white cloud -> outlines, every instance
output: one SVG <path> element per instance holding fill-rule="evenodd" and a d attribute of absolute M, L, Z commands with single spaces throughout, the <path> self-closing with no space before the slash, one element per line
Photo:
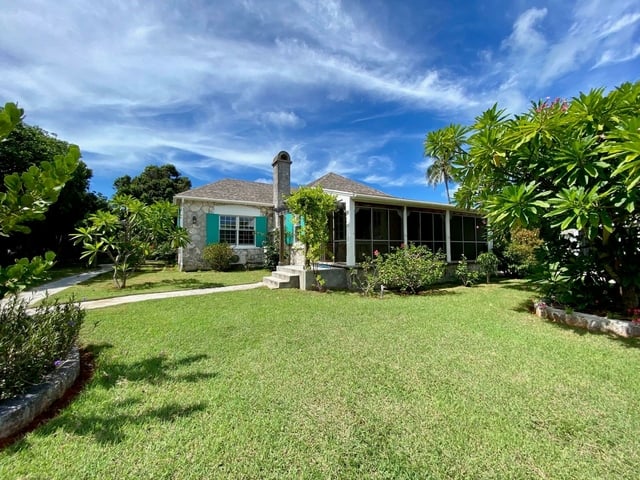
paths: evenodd
<path fill-rule="evenodd" d="M 305 121 L 292 112 L 282 112 L 284 111 L 275 112 L 266 112 L 261 115 L 264 122 L 270 124 L 280 127 L 300 128 L 305 126 Z"/>

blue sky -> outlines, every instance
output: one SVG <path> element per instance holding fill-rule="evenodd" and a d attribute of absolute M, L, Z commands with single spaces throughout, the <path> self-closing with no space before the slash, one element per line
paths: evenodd
<path fill-rule="evenodd" d="M 430 161 L 422 156 L 425 133 L 453 122 L 466 124 L 495 102 L 513 113 L 523 112 L 534 99 L 576 96 L 577 92 L 602 87 L 609 89 L 640 77 L 640 4 L 637 0 L 467 1 L 248 0 L 98 1 L 6 0 L 0 10 L 0 102 L 17 101 L 26 111 L 28 121 L 80 146 L 86 163 L 95 172 L 91 188 L 111 196 L 113 179 L 124 174 L 137 175 L 149 164 L 173 163 L 196 187 L 222 178 L 271 181 L 271 160 L 280 149 L 292 154 L 292 181 L 301 185 L 332 171 L 371 185 L 395 196 L 438 202 L 446 201 L 443 188 L 427 187 L 423 174 Z"/>

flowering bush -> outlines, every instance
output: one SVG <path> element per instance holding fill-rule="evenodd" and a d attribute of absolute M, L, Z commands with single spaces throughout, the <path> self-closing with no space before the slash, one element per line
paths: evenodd
<path fill-rule="evenodd" d="M 0 307 L 0 400 L 8 398 L 22 392 L 31 385 L 40 383 L 44 375 L 56 368 L 62 360 L 66 359 L 72 347 L 76 343 L 79 331 L 86 313 L 77 303 L 59 304 L 57 301 L 37 307 L 33 313 L 27 313 L 27 303 L 15 296 Z"/>
<path fill-rule="evenodd" d="M 478 272 L 469 269 L 466 257 L 463 255 L 456 269 L 456 275 L 461 282 L 463 286 L 469 287 L 478 280 L 479 276 Z"/>
<path fill-rule="evenodd" d="M 490 283 L 490 279 L 491 275 L 495 275 L 498 270 L 499 260 L 496 255 L 491 252 L 484 252 L 479 255 L 477 259 L 477 263 L 480 269 L 480 271 L 486 275 L 486 283 Z"/>
<path fill-rule="evenodd" d="M 367 257 L 361 265 L 363 279 L 361 283 L 362 292 L 368 295 L 375 293 L 383 284 L 386 289 L 414 294 L 429 287 L 442 278 L 445 271 L 445 259 L 442 253 L 433 253 L 427 247 L 410 245 L 397 248 L 386 254 L 382 254 L 376 250 L 372 259 Z"/>
<path fill-rule="evenodd" d="M 635 324 L 640 324 L 640 308 L 632 308 L 634 309 L 629 309 L 629 312 L 628 312 L 631 316 L 631 322 Z"/>

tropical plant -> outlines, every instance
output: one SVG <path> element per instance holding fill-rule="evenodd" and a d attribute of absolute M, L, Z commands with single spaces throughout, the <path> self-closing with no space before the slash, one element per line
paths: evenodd
<path fill-rule="evenodd" d="M 76 233 L 71 236 L 74 241 L 84 247 L 81 258 L 85 258 L 92 264 L 99 254 L 106 254 L 113 264 L 113 280 L 115 288 L 125 288 L 128 275 L 142 264 L 148 256 L 167 243 L 174 249 L 187 245 L 189 238 L 186 229 L 177 226 L 175 221 L 178 207 L 168 202 L 163 201 L 148 205 L 130 196 L 115 196 L 109 203 L 109 210 L 101 210 L 89 216 L 85 226 L 76 229 Z"/>
<path fill-rule="evenodd" d="M 327 216 L 336 209 L 336 201 L 335 197 L 323 191 L 320 186 L 315 187 L 302 187 L 297 190 L 286 199 L 286 205 L 293 214 L 305 220 L 299 229 L 299 238 L 305 248 L 305 267 L 314 266 L 322 259 L 326 252 L 326 246 L 329 239 Z"/>
<path fill-rule="evenodd" d="M 27 313 L 27 302 L 15 295 L 5 303 L 0 306 L 0 400 L 22 393 L 28 386 L 39 383 L 43 376 L 54 369 L 61 361 L 65 360 L 76 341 L 86 312 L 76 303 L 72 301 L 61 304 L 56 301 L 38 306 L 33 313 Z"/>
<path fill-rule="evenodd" d="M 495 275 L 498 271 L 499 260 L 497 256 L 491 252 L 484 252 L 479 255 L 476 260 L 478 266 L 481 273 L 484 273 L 486 276 L 486 284 L 490 283 L 490 279 L 491 275 Z"/>
<path fill-rule="evenodd" d="M 57 200 L 61 189 L 71 177 L 79 162 L 80 152 L 78 146 L 72 145 L 62 154 L 55 155 L 50 161 L 43 161 L 38 166 L 33 165 L 21 173 L 14 172 L 4 176 L 4 188 L 0 195 L 0 235 L 5 236 L 15 232 L 30 233 L 30 228 L 24 223 L 43 219 L 50 205 Z M 24 258 L 17 259 L 14 264 L 7 267 L 0 267 L 0 299 L 9 293 L 15 293 L 44 278 L 46 272 L 53 264 L 55 256 L 52 252 L 47 252 L 44 257 Z M 0 142 L 22 121 L 23 111 L 12 103 L 8 103 L 0 111 Z"/>
<path fill-rule="evenodd" d="M 616 287 L 606 290 L 616 308 L 623 311 L 637 306 L 640 287 L 640 274 L 635 266 L 640 264 L 640 214 L 636 207 L 640 201 L 640 173 L 637 113 L 640 109 L 640 82 L 624 84 L 606 94 L 602 88 L 581 94 L 569 101 L 560 99 L 535 102 L 527 112 L 510 118 L 496 105 L 477 117 L 468 140 L 468 153 L 454 167 L 454 175 L 461 185 L 455 196 L 458 205 L 464 208 L 479 208 L 486 211 L 492 230 L 506 232 L 515 227 L 538 228 L 549 253 L 548 264 L 559 262 L 572 283 L 570 289 L 575 295 L 585 299 L 588 295 L 580 293 L 581 286 L 608 284 Z M 576 231 L 578 240 L 572 244 L 564 234 L 568 231 Z"/>
<path fill-rule="evenodd" d="M 443 182 L 446 190 L 448 204 L 451 202 L 449 184 L 452 180 L 454 163 L 462 160 L 467 153 L 464 151 L 465 139 L 469 129 L 460 125 L 452 124 L 439 130 L 429 132 L 426 136 L 424 143 L 424 156 L 432 158 L 433 162 L 427 169 L 426 174 L 427 184 L 435 186 Z"/>
<path fill-rule="evenodd" d="M 428 288 L 441 279 L 445 273 L 446 263 L 444 254 L 440 252 L 435 253 L 423 246 L 408 245 L 401 248 L 397 248 L 386 254 L 375 251 L 373 258 L 366 258 L 361 264 L 360 281 L 361 289 L 366 296 L 374 293 L 381 287 L 390 290 L 399 291 L 403 293 L 415 294 Z"/>
<path fill-rule="evenodd" d="M 463 254 L 456 268 L 455 272 L 456 276 L 460 281 L 463 286 L 470 287 L 478 280 L 479 274 L 477 271 L 470 269 L 466 258 Z"/>

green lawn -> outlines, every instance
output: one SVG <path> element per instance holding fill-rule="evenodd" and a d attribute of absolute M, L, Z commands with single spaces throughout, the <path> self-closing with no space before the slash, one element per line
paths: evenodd
<path fill-rule="evenodd" d="M 97 355 L 97 373 L 82 395 L 57 418 L 0 453 L 0 478 L 94 479 L 294 478 L 638 478 L 640 419 L 640 344 L 573 330 L 546 322 L 526 312 L 525 306 L 532 295 L 515 284 L 507 284 L 450 289 L 418 297 L 385 296 L 384 300 L 363 298 L 355 294 L 256 290 L 139 303 L 88 312 L 82 339 Z"/>
<path fill-rule="evenodd" d="M 112 271 L 96 277 L 51 296 L 50 298 L 68 299 L 72 294 L 77 300 L 92 300 L 129 295 L 189 289 L 199 289 L 260 282 L 263 277 L 271 273 L 267 270 L 243 270 L 228 272 L 202 271 L 194 272 L 180 272 L 175 267 L 157 268 L 150 267 L 134 273 L 127 279 L 127 285 L 125 289 L 118 289 L 113 286 Z"/>

